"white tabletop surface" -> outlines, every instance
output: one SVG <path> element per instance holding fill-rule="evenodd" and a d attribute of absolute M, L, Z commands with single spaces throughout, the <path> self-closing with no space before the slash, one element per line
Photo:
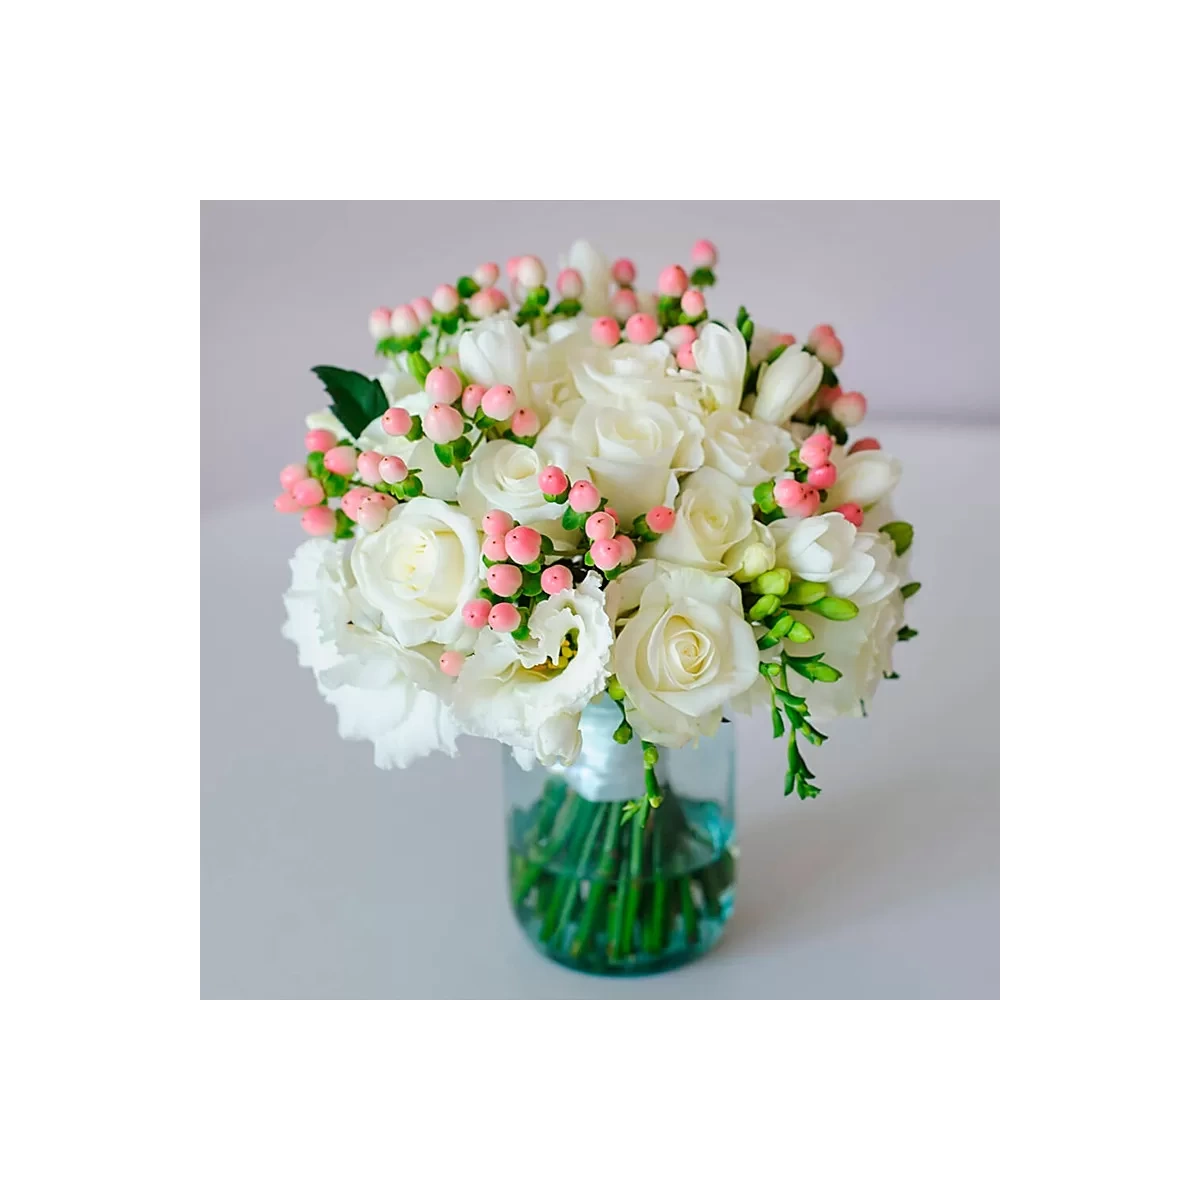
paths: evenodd
<path fill-rule="evenodd" d="M 897 648 L 898 681 L 882 683 L 869 719 L 827 723 L 828 743 L 806 755 L 824 792 L 809 802 L 779 795 L 785 762 L 766 719 L 737 721 L 740 865 L 736 908 L 721 945 L 678 972 L 634 980 L 593 978 L 549 964 L 524 942 L 507 910 L 498 746 L 465 738 L 458 759 L 429 758 L 400 773 L 375 770 L 369 744 L 339 741 L 334 717 L 280 632 L 288 556 L 301 537 L 295 518 L 274 514 L 266 491 L 261 508 L 210 512 L 202 521 L 202 994 L 207 998 L 993 998 L 999 991 L 998 432 L 994 427 L 875 426 L 868 430 L 907 464 L 895 507 L 915 528 L 912 571 L 924 588 L 908 609 L 920 637 Z"/>

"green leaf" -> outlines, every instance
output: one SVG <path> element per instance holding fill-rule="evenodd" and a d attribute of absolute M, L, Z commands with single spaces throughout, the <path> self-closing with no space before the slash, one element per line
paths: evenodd
<path fill-rule="evenodd" d="M 452 467 L 454 463 L 454 456 L 452 444 L 434 443 L 434 449 L 435 455 L 439 463 L 445 467 Z"/>
<path fill-rule="evenodd" d="M 773 511 L 779 507 L 773 496 L 774 480 L 766 480 L 755 486 L 753 496 L 755 503 L 761 511 L 766 512 Z"/>
<path fill-rule="evenodd" d="M 838 386 L 838 378 L 835 372 L 829 366 L 824 366 L 823 371 L 822 386 L 831 388 Z"/>
<path fill-rule="evenodd" d="M 902 586 L 900 590 L 901 594 L 904 599 L 910 598 L 920 590 L 921 586 L 920 582 L 912 582 Z"/>
<path fill-rule="evenodd" d="M 812 610 L 827 619 L 835 621 L 843 621 L 850 620 L 857 616 L 859 611 L 858 606 L 851 600 L 835 596 L 827 595 L 811 605 Z"/>
<path fill-rule="evenodd" d="M 335 530 L 333 534 L 334 540 L 340 540 L 350 538 L 354 536 L 354 522 L 341 509 L 337 509 L 335 515 Z"/>
<path fill-rule="evenodd" d="M 387 398 L 379 382 L 360 373 L 331 366 L 317 366 L 312 369 L 332 399 L 331 410 L 353 438 L 357 438 L 372 421 L 382 416 L 388 406 Z"/>
<path fill-rule="evenodd" d="M 883 679 L 891 680 L 895 680 L 901 677 L 895 672 L 885 672 L 882 676 Z"/>
<path fill-rule="evenodd" d="M 715 277 L 711 269 L 704 267 L 699 267 L 692 272 L 690 282 L 693 287 L 698 288 L 713 286 L 715 283 Z"/>
<path fill-rule="evenodd" d="M 824 427 L 839 445 L 844 445 L 848 440 L 849 435 L 847 429 L 829 412 L 824 409 L 813 414 L 810 419 L 817 425 Z"/>
<path fill-rule="evenodd" d="M 881 526 L 880 532 L 890 537 L 894 544 L 896 553 L 899 556 L 904 554 L 909 548 L 913 539 L 913 528 L 911 524 L 901 521 L 895 521 Z"/>
<path fill-rule="evenodd" d="M 778 738 L 784 735 L 784 724 L 782 716 L 778 708 L 772 706 L 773 737 Z"/>
<path fill-rule="evenodd" d="M 911 640 L 919 635 L 917 630 L 907 626 L 902 626 L 897 633 L 897 640 L 902 642 Z"/>
<path fill-rule="evenodd" d="M 427 376 L 431 368 L 430 363 L 420 351 L 413 351 L 408 355 L 407 368 L 417 383 L 423 388 Z"/>
<path fill-rule="evenodd" d="M 555 315 L 561 315 L 569 317 L 577 315 L 582 309 L 582 304 L 578 299 L 570 298 L 564 298 L 557 303 L 552 311 Z"/>
<path fill-rule="evenodd" d="M 578 513 L 568 505 L 564 510 L 560 519 L 564 530 L 570 531 L 578 529 L 583 524 L 585 519 L 583 515 Z"/>
<path fill-rule="evenodd" d="M 462 276 L 457 281 L 456 288 L 460 297 L 466 299 L 477 293 L 480 289 L 478 284 L 469 276 Z"/>

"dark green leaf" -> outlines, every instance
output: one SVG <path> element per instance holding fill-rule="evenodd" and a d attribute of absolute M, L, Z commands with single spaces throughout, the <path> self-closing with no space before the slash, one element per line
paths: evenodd
<path fill-rule="evenodd" d="M 330 366 L 317 366 L 312 369 L 321 381 L 332 400 L 330 407 L 333 413 L 353 438 L 357 438 L 372 421 L 382 416 L 388 406 L 386 395 L 378 381 L 356 372 Z"/>
<path fill-rule="evenodd" d="M 900 590 L 902 597 L 906 599 L 910 598 L 920 590 L 921 586 L 920 582 L 912 582 L 902 586 Z"/>
<path fill-rule="evenodd" d="M 470 276 L 463 276 L 458 279 L 456 286 L 459 296 L 465 299 L 475 294 L 479 291 L 479 286 Z"/>
<path fill-rule="evenodd" d="M 823 371 L 822 386 L 831 388 L 838 386 L 838 378 L 835 372 L 829 366 L 824 366 Z"/>
<path fill-rule="evenodd" d="M 692 273 L 690 279 L 691 285 L 696 288 L 703 288 L 715 285 L 715 277 L 711 269 L 704 267 L 698 267 Z"/>
<path fill-rule="evenodd" d="M 903 626 L 897 633 L 897 638 L 900 642 L 911 640 L 919 635 L 917 630 L 907 626 Z"/>

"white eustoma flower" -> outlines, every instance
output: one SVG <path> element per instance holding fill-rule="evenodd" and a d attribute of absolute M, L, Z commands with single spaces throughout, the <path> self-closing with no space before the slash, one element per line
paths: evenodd
<path fill-rule="evenodd" d="M 579 715 L 592 698 L 606 687 L 613 634 L 605 610 L 598 576 L 591 573 L 578 588 L 564 590 L 536 604 L 529 618 L 529 637 L 521 641 L 489 629 L 481 631 L 473 654 L 467 659 L 457 680 L 456 709 L 467 731 L 534 753 L 542 763 L 572 762 L 580 747 Z"/>
<path fill-rule="evenodd" d="M 701 330 L 692 347 L 696 370 L 704 387 L 718 409 L 737 410 L 741 404 L 748 350 L 742 336 L 714 322 L 708 322 Z"/>
<path fill-rule="evenodd" d="M 622 628 L 613 647 L 613 668 L 626 693 L 626 716 L 639 737 L 668 747 L 681 747 L 698 736 L 714 733 L 721 719 L 723 706 L 748 690 L 759 676 L 759 657 L 754 633 L 743 617 L 740 589 L 728 579 L 689 568 L 668 568 L 649 581 L 642 592 L 637 612 Z"/>
<path fill-rule="evenodd" d="M 479 525 L 486 512 L 495 509 L 507 512 L 517 524 L 529 525 L 552 537 L 564 538 L 560 520 L 565 505 L 546 501 L 538 481 L 539 474 L 552 463 L 543 450 L 504 439 L 497 439 L 486 443 L 477 449 L 464 468 L 458 490 L 458 502 L 463 511 Z"/>
<path fill-rule="evenodd" d="M 704 420 L 704 452 L 706 464 L 722 472 L 740 486 L 751 488 L 786 471 L 794 442 L 786 429 L 751 417 L 735 409 L 719 409 Z"/>
<path fill-rule="evenodd" d="M 469 646 L 475 635 L 464 623 L 461 612 L 463 604 L 476 596 L 483 573 L 480 536 L 473 520 L 441 500 L 421 496 L 392 508 L 387 521 L 378 531 L 357 536 L 351 555 L 351 567 L 364 600 L 382 613 L 385 627 L 404 647 L 431 642 L 460 649 Z"/>
<path fill-rule="evenodd" d="M 462 333 L 458 346 L 458 359 L 462 370 L 473 382 L 486 386 L 507 385 L 513 389 L 521 406 L 527 404 L 530 398 L 527 383 L 527 343 L 522 331 L 509 317 L 494 317 L 483 321 Z"/>
<path fill-rule="evenodd" d="M 879 450 L 864 450 L 849 454 L 841 447 L 835 447 L 830 457 L 837 470 L 837 479 L 830 489 L 827 502 L 830 508 L 854 502 L 865 510 L 889 497 L 901 478 L 901 462 Z"/>
<path fill-rule="evenodd" d="M 823 376 L 823 367 L 819 360 L 797 345 L 791 345 L 775 361 L 761 370 L 757 385 L 757 393 L 749 404 L 749 410 L 752 416 L 773 424 L 784 425 L 819 390 Z"/>
<path fill-rule="evenodd" d="M 609 312 L 610 268 L 608 260 L 600 251 L 585 240 L 578 240 L 571 247 L 562 263 L 564 267 L 573 268 L 579 272 L 583 280 L 583 292 L 580 298 L 584 313 L 592 317 L 605 315 Z"/>
<path fill-rule="evenodd" d="M 679 565 L 726 574 L 736 568 L 741 559 L 731 565 L 725 561 L 725 555 L 751 533 L 753 522 L 752 505 L 737 485 L 727 475 L 710 467 L 702 467 L 684 479 L 676 507 L 675 518 L 672 528 L 651 545 L 649 551 L 654 558 Z"/>
<path fill-rule="evenodd" d="M 831 512 L 807 518 L 788 518 L 775 522 L 771 528 L 776 541 L 777 563 L 803 579 L 828 584 L 831 595 L 851 599 L 861 605 L 877 602 L 895 590 L 900 580 L 890 539 L 875 533 L 861 532 L 840 513 Z"/>

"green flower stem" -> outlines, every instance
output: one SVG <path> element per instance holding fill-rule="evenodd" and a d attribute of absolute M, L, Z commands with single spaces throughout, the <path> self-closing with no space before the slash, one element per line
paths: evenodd
<path fill-rule="evenodd" d="M 514 904 L 519 905 L 538 879 L 544 864 L 556 855 L 570 835 L 577 806 L 583 802 L 574 792 L 568 791 L 565 801 L 560 805 L 554 815 L 554 825 L 550 839 L 544 847 L 534 847 L 529 856 L 530 861 L 513 891 Z M 546 803 L 549 799 L 544 793 L 542 802 Z"/>
<path fill-rule="evenodd" d="M 628 957 L 633 951 L 634 929 L 642 888 L 642 864 L 645 832 L 645 827 L 634 820 L 631 824 L 632 845 L 629 860 L 629 887 L 622 927 L 620 951 L 621 957 Z"/>
<path fill-rule="evenodd" d="M 603 804 L 594 804 L 595 812 L 589 824 L 583 847 L 580 853 L 578 869 L 574 877 L 570 879 L 570 886 L 553 935 L 556 938 L 566 932 L 571 915 L 579 895 L 582 880 L 589 874 L 588 867 L 594 847 L 607 815 Z"/>
<path fill-rule="evenodd" d="M 679 882 L 679 897 L 686 941 L 690 944 L 694 944 L 699 938 L 699 928 L 698 919 L 692 892 L 692 875 L 685 875 Z"/>
<path fill-rule="evenodd" d="M 617 886 L 610 904 L 606 928 L 607 952 L 610 962 L 616 962 L 620 956 L 622 919 L 630 883 L 630 858 L 628 853 L 622 853 Z M 632 826 L 623 826 L 622 831 L 622 841 L 635 831 Z"/>
<path fill-rule="evenodd" d="M 662 950 L 664 934 L 664 920 L 667 892 L 667 881 L 661 874 L 662 866 L 662 822 L 655 820 L 652 838 L 652 869 L 654 877 L 652 906 L 648 934 L 646 940 L 646 950 L 650 953 L 658 953 Z"/>
<path fill-rule="evenodd" d="M 569 951 L 573 957 L 579 957 L 588 944 L 605 898 L 610 889 L 609 880 L 616 875 L 619 864 L 616 849 L 621 827 L 620 805 L 610 801 L 607 806 L 605 838 L 598 877 L 591 880 L 589 893 L 576 936 L 572 942 Z"/>
<path fill-rule="evenodd" d="M 545 916 L 539 936 L 543 942 L 549 942 L 557 932 L 561 915 L 567 907 L 569 897 L 578 884 L 578 880 L 569 874 L 557 875 L 549 908 Z M 568 857 L 573 858 L 587 838 L 589 829 L 589 824 L 586 813 L 578 809 L 572 819 L 567 852 Z"/>

